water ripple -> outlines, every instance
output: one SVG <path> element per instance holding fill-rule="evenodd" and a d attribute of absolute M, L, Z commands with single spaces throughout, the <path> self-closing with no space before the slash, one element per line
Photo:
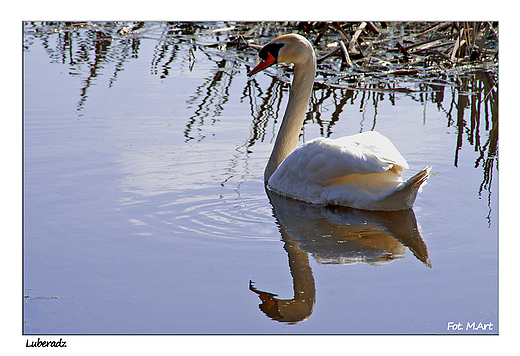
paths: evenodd
<path fill-rule="evenodd" d="M 215 195 L 214 191 L 208 194 L 196 194 L 180 197 L 172 201 L 154 204 L 154 197 L 147 203 L 152 204 L 151 209 L 156 212 L 151 215 L 155 221 L 149 223 L 157 231 L 158 225 L 168 228 L 168 234 L 193 239 L 199 239 L 203 237 L 212 237 L 230 239 L 271 239 L 278 240 L 280 236 L 272 213 L 272 208 L 265 194 L 266 193 L 245 197 L 233 192 L 234 196 L 226 188 L 222 188 L 231 194 L 224 194 Z M 141 218 L 133 217 L 133 221 L 144 221 L 152 219 L 146 216 Z"/>

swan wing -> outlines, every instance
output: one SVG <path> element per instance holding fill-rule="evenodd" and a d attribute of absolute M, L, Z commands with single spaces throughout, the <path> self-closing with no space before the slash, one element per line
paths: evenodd
<path fill-rule="evenodd" d="M 349 150 L 357 153 L 357 157 L 363 157 L 362 161 L 369 163 L 370 167 L 366 173 L 359 173 L 364 174 L 376 173 L 382 169 L 384 171 L 391 168 L 395 169 L 399 168 L 402 173 L 402 169 L 408 169 L 408 164 L 389 139 L 377 132 L 371 131 L 351 136 L 344 137 L 334 140 L 334 146 L 344 147 L 342 151 L 344 154 Z"/>
<path fill-rule="evenodd" d="M 371 198 L 381 194 L 385 195 L 402 182 L 401 172 L 409 166 L 405 160 L 389 140 L 377 132 L 368 132 L 337 139 L 317 138 L 299 147 L 290 154 L 277 169 L 269 180 L 268 187 L 272 190 L 297 199 L 316 203 L 333 200 L 337 200 L 337 196 L 341 196 L 347 200 L 354 201 L 365 197 L 368 192 Z"/>
<path fill-rule="evenodd" d="M 327 185 L 340 178 L 355 174 L 362 175 L 385 172 L 391 169 L 399 176 L 408 166 L 405 160 L 389 140 L 377 132 L 369 132 L 336 139 L 317 138 L 301 146 L 291 153 L 277 170 L 278 176 L 285 172 L 299 180 L 321 185 Z"/>

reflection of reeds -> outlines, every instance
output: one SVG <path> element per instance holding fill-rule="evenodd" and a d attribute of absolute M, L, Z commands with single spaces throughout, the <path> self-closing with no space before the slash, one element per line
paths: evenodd
<path fill-rule="evenodd" d="M 463 145 L 463 137 L 465 133 L 468 142 L 479 155 L 475 163 L 475 169 L 485 160 L 482 165 L 483 171 L 483 180 L 480 187 L 479 197 L 484 189 L 488 191 L 488 201 L 490 201 L 491 191 L 491 184 L 493 172 L 493 164 L 496 158 L 497 168 L 498 166 L 498 160 L 497 156 L 498 148 L 498 88 L 489 72 L 476 72 L 470 76 L 461 79 L 462 84 L 458 91 L 458 97 L 456 105 L 457 115 L 457 119 L 456 124 L 458 131 L 454 165 L 458 166 L 458 154 Z M 484 128 L 488 136 L 486 142 L 482 145 L 481 120 L 484 119 Z M 465 112 L 469 107 L 469 126 L 467 121 L 464 117 Z"/>
<path fill-rule="evenodd" d="M 194 30 L 185 24 L 178 27 L 173 24 L 169 26 L 163 26 L 157 45 L 155 47 L 151 63 L 151 73 L 155 75 L 160 74 L 160 78 L 163 79 L 170 75 L 171 64 L 177 60 L 178 53 L 181 49 L 181 45 L 185 44 L 189 42 L 186 38 L 180 36 L 181 33 L 187 35 L 192 35 Z M 191 51 L 189 51 L 190 57 L 191 59 Z M 181 61 L 185 61 L 184 57 Z"/>
<path fill-rule="evenodd" d="M 251 111 L 252 122 L 250 132 L 250 137 L 235 149 L 238 154 L 234 154 L 230 161 L 230 167 L 227 171 L 225 180 L 222 183 L 222 185 L 234 177 L 237 172 L 241 171 L 243 181 L 248 173 L 247 167 L 248 163 L 246 159 L 245 162 L 247 172 L 237 169 L 238 163 L 243 156 L 248 157 L 252 151 L 251 148 L 258 142 L 263 142 L 266 138 L 267 128 L 270 117 L 275 124 L 280 111 L 284 91 L 287 85 L 280 81 L 273 79 L 265 92 L 265 94 L 257 82 L 254 79 L 247 82 L 243 90 L 241 100 L 249 100 Z M 273 127 L 272 138 L 274 139 L 275 133 Z"/>
<path fill-rule="evenodd" d="M 476 75 L 476 80 L 483 84 L 483 90 L 478 92 L 478 98 L 473 99 L 477 102 L 476 106 L 481 113 L 480 107 L 483 102 L 484 106 L 485 129 L 489 131 L 488 139 L 484 145 L 479 145 L 478 149 L 481 154 L 475 163 L 475 169 L 479 166 L 480 162 L 484 160 L 482 164 L 483 172 L 483 179 L 479 191 L 479 197 L 484 189 L 488 191 L 488 205 L 489 209 L 488 220 L 490 225 L 491 203 L 491 185 L 493 174 L 493 167 L 495 159 L 496 161 L 496 169 L 498 169 L 498 87 L 493 81 L 489 73 L 478 72 Z M 491 113 L 491 128 L 489 128 L 489 116 Z M 475 118 L 480 121 L 480 115 L 476 115 Z"/>
<path fill-rule="evenodd" d="M 67 64 L 71 75 L 83 77 L 77 108 L 78 112 L 83 109 L 87 100 L 90 87 L 98 76 L 102 75 L 105 67 L 114 66 L 114 70 L 109 82 L 109 88 L 116 81 L 118 72 L 124 70 L 124 63 L 133 58 L 137 58 L 139 47 L 139 39 L 122 37 L 118 34 L 120 27 L 117 23 L 109 22 L 101 24 L 91 23 L 44 22 L 40 23 L 25 23 L 25 31 L 24 42 L 34 44 L 34 40 L 38 38 L 52 62 Z M 142 28 L 142 24 L 130 28 L 135 29 Z M 26 40 L 30 34 L 31 40 Z"/>
<path fill-rule="evenodd" d="M 250 80 L 247 82 L 243 92 L 243 98 L 248 98 L 250 101 L 251 115 L 253 119 L 252 130 L 251 129 L 252 135 L 248 141 L 249 147 L 253 146 L 257 140 L 263 143 L 267 130 L 269 119 L 272 119 L 274 124 L 275 125 L 279 116 L 284 93 L 287 89 L 287 85 L 284 83 L 273 78 L 271 82 L 265 91 L 265 93 L 255 79 Z M 274 139 L 275 133 L 273 128 L 272 139 Z"/>
<path fill-rule="evenodd" d="M 206 118 L 211 118 L 211 125 L 219 120 L 218 118 L 224 109 L 224 106 L 229 99 L 229 91 L 234 73 L 231 71 L 226 71 L 226 60 L 223 59 L 216 63 L 218 69 L 213 73 L 213 77 L 207 78 L 202 84 L 198 86 L 195 92 L 187 102 L 189 109 L 191 105 L 196 105 L 197 108 L 192 116 L 188 120 L 184 134 L 187 141 L 194 139 L 192 132 L 197 121 L 199 127 L 203 126 Z M 204 138 L 203 134 L 199 139 L 200 140 Z"/>

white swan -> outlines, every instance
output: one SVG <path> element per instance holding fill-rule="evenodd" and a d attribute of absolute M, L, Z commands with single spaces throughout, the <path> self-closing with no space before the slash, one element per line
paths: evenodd
<path fill-rule="evenodd" d="M 303 37 L 294 33 L 275 38 L 260 50 L 259 55 L 262 61 L 248 74 L 250 76 L 276 63 L 294 63 L 294 75 L 287 108 L 269 160 L 264 175 L 267 188 L 282 195 L 315 204 L 341 205 L 366 210 L 398 211 L 412 208 L 420 186 L 428 179 L 431 166 L 425 168 L 405 182 L 401 177 L 403 170 L 408 168 L 407 162 L 387 138 L 376 132 L 367 132 L 335 139 L 317 138 L 297 148 L 297 143 L 308 107 L 316 71 L 316 59 L 312 45 Z"/>

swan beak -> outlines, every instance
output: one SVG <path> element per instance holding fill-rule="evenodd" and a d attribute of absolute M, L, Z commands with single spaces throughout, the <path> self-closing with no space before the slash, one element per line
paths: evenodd
<path fill-rule="evenodd" d="M 248 76 L 251 76 L 268 67 L 276 63 L 276 59 L 268 52 L 267 54 L 267 58 L 261 62 L 252 70 L 248 73 Z"/>

